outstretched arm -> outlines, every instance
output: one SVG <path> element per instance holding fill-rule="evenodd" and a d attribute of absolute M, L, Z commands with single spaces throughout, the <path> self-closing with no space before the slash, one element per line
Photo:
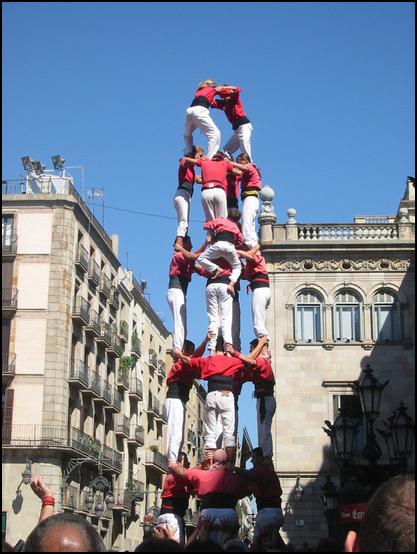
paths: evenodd
<path fill-rule="evenodd" d="M 55 501 L 52 496 L 52 492 L 50 488 L 44 483 L 42 476 L 37 476 L 32 479 L 30 484 L 31 488 L 36 495 L 41 499 L 42 505 L 39 518 L 39 522 L 40 522 L 49 517 L 54 515 L 54 507 Z"/>
<path fill-rule="evenodd" d="M 267 338 L 268 337 L 264 336 L 258 339 L 258 343 L 257 345 L 252 351 L 249 355 L 251 359 L 256 360 L 256 359 L 260 354 L 263 348 L 267 342 Z"/>
<path fill-rule="evenodd" d="M 246 171 L 250 171 L 251 168 L 246 165 L 237 163 L 237 162 L 230 161 L 229 163 L 233 165 L 236 168 L 244 172 Z"/>
<path fill-rule="evenodd" d="M 193 357 L 202 357 L 203 355 L 207 344 L 211 338 L 212 332 L 209 332 L 202 342 L 195 350 L 192 356 Z"/>
<path fill-rule="evenodd" d="M 177 243 L 176 243 L 174 247 L 174 250 L 183 254 L 184 258 L 191 261 L 195 261 L 199 256 L 200 253 L 198 253 L 190 252 Z"/>

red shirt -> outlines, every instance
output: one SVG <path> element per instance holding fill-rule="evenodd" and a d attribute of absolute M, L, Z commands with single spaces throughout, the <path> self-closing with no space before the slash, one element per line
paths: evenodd
<path fill-rule="evenodd" d="M 195 181 L 195 172 L 194 165 L 187 162 L 182 158 L 180 161 L 178 172 L 178 176 L 179 186 L 183 183 L 189 183 L 193 185 Z"/>
<path fill-rule="evenodd" d="M 222 109 L 228 119 L 232 124 L 246 116 L 240 97 L 239 93 L 241 92 L 241 88 L 237 88 L 236 92 L 232 92 L 222 91 L 219 95 L 223 98 L 220 100 L 215 99 L 211 104 L 213 108 Z M 225 99 L 224 97 L 229 97 L 229 99 Z"/>
<path fill-rule="evenodd" d="M 171 474 L 168 474 L 164 480 L 162 489 L 161 498 L 186 497 L 190 494 L 188 485 L 185 479 L 179 476 Z"/>
<path fill-rule="evenodd" d="M 253 374 L 252 381 L 268 381 L 275 382 L 273 370 L 270 361 L 269 357 L 265 357 L 260 355 L 256 359 L 256 366 L 253 367 Z"/>
<path fill-rule="evenodd" d="M 273 497 L 280 500 L 282 495 L 282 491 L 279 479 L 275 472 L 272 462 L 266 460 L 250 470 L 249 471 L 251 482 L 251 487 L 256 498 L 263 497 Z"/>
<path fill-rule="evenodd" d="M 235 357 L 231 357 L 220 355 L 214 355 L 206 358 L 201 357 L 191 358 L 189 364 L 192 369 L 200 370 L 202 379 L 208 379 L 216 375 L 222 375 L 228 377 L 232 377 L 245 365 L 243 361 Z"/>
<path fill-rule="evenodd" d="M 211 231 L 215 237 L 222 232 L 227 232 L 232 234 L 234 238 L 236 247 L 243 245 L 243 236 L 237 224 L 233 221 L 227 218 L 217 218 L 217 219 L 206 222 L 203 227 L 207 230 Z"/>
<path fill-rule="evenodd" d="M 209 86 L 208 86 L 196 91 L 195 96 L 195 97 L 199 97 L 202 96 L 206 97 L 210 104 L 211 105 L 212 105 L 214 100 L 217 93 L 215 87 Z"/>
<path fill-rule="evenodd" d="M 221 493 L 234 495 L 238 498 L 242 498 L 246 496 L 248 492 L 247 486 L 241 477 L 229 471 L 223 470 L 211 470 L 187 469 L 185 472 L 185 479 L 192 487 L 200 498 L 202 498 L 210 493 Z"/>
<path fill-rule="evenodd" d="M 262 186 L 261 178 L 257 168 L 254 163 L 246 164 L 241 179 L 241 192 L 243 192 L 249 187 L 257 190 L 261 190 Z"/>
<path fill-rule="evenodd" d="M 259 273 L 268 274 L 265 259 L 262 255 L 257 253 L 253 255 L 254 261 L 248 259 L 246 264 L 242 270 L 241 277 L 246 280 L 250 281 L 254 274 Z"/>
<path fill-rule="evenodd" d="M 217 186 L 221 186 L 226 193 L 227 187 L 227 172 L 233 170 L 232 164 L 224 160 L 215 161 L 211 160 L 205 160 L 198 159 L 196 165 L 201 166 L 202 182 L 202 190 L 210 188 L 214 185 Z"/>
<path fill-rule="evenodd" d="M 170 385 L 178 382 L 183 383 L 191 387 L 194 379 L 200 379 L 200 371 L 185 364 L 180 360 L 179 360 L 173 364 L 169 372 L 166 380 L 168 385 Z"/>
<path fill-rule="evenodd" d="M 189 281 L 191 281 L 191 276 L 193 272 L 193 262 L 185 259 L 185 258 L 181 252 L 175 252 L 172 258 L 169 270 L 169 276 L 172 277 L 180 277 L 178 276 L 184 277 Z"/>
<path fill-rule="evenodd" d="M 245 366 L 234 376 L 233 381 L 233 393 L 236 400 L 239 395 L 240 395 L 242 387 L 245 382 L 249 382 L 252 381 L 252 376 L 250 372 L 247 367 L 248 366 Z"/>

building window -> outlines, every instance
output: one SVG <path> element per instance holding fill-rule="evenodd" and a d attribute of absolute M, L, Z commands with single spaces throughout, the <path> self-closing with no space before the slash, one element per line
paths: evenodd
<path fill-rule="evenodd" d="M 13 216 L 12 216 L 6 215 L 8 216 L 2 216 L 2 245 L 5 246 L 11 246 L 13 239 L 13 224 L 14 220 Z"/>
<path fill-rule="evenodd" d="M 333 395 L 333 422 L 339 414 L 343 416 L 351 419 L 354 425 L 353 454 L 361 456 L 366 444 L 366 426 L 364 422 L 364 418 L 360 399 L 357 395 L 347 394 L 339 394 L 337 395 Z"/>
<path fill-rule="evenodd" d="M 310 343 L 313 342 L 320 342 L 323 336 L 322 329 L 322 302 L 320 296 L 314 291 L 303 291 L 297 298 L 295 309 L 295 341 Z"/>
<path fill-rule="evenodd" d="M 361 341 L 361 316 L 362 318 L 361 299 L 355 292 L 348 290 L 343 290 L 336 296 L 334 310 L 334 337 L 336 341 L 340 342 Z"/>
<path fill-rule="evenodd" d="M 401 328 L 400 305 L 397 299 L 391 291 L 381 290 L 374 297 L 372 305 L 373 317 L 373 340 L 383 342 L 392 342 L 401 340 Z"/>

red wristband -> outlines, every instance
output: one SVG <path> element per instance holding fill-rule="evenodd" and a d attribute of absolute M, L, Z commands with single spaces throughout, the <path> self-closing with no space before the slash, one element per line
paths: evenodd
<path fill-rule="evenodd" d="M 46 496 L 41 499 L 43 507 L 44 506 L 47 505 L 53 506 L 55 505 L 55 501 L 54 497 L 50 496 Z"/>

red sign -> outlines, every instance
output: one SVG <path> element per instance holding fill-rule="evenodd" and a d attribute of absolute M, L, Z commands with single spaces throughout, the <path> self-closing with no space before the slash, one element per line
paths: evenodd
<path fill-rule="evenodd" d="M 364 516 L 367 507 L 367 503 L 359 503 L 355 504 L 351 504 L 339 505 L 338 509 L 339 523 L 360 523 Z"/>

